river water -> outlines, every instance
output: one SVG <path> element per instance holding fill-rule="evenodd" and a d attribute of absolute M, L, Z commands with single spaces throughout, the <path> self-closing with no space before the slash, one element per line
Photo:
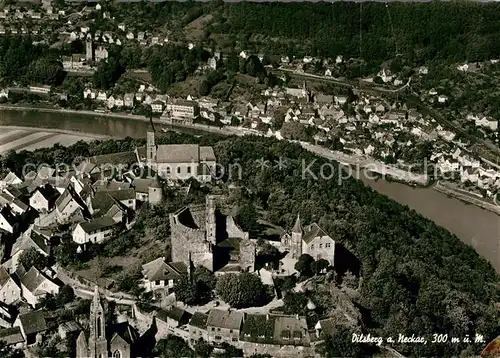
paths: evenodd
<path fill-rule="evenodd" d="M 464 242 L 474 247 L 477 252 L 492 263 L 496 270 L 500 273 L 500 216 L 491 212 L 449 197 L 430 188 L 415 188 L 399 183 L 385 181 L 381 180 L 375 181 L 363 178 L 363 182 L 377 191 L 414 210 L 455 234 Z M 129 136 L 134 138 L 145 137 L 147 131 L 150 127 L 149 123 L 131 119 L 94 117 L 73 114 L 6 111 L 0 111 L 0 126 L 24 126 L 57 129 L 118 137 L 124 137 Z M 186 132 L 197 133 L 191 129 L 181 129 Z M 163 126 L 155 124 L 156 129 Z"/>

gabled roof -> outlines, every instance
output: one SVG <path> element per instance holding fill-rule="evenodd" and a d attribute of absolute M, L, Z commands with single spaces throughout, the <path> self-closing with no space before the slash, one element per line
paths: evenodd
<path fill-rule="evenodd" d="M 311 242 L 315 237 L 322 236 L 330 236 L 316 223 L 312 224 L 306 228 L 306 231 L 303 237 L 303 241 L 307 243 Z"/>
<path fill-rule="evenodd" d="M 132 344 L 138 340 L 139 336 L 137 332 L 134 328 L 130 326 L 128 322 L 123 322 L 121 323 L 112 324 L 107 327 L 107 331 L 108 339 L 111 338 L 111 340 L 116 339 L 116 335 L 122 339 L 127 343 Z"/>
<path fill-rule="evenodd" d="M 166 263 L 163 257 L 161 257 L 142 266 L 143 270 L 143 274 L 146 276 L 149 281 L 166 280 L 171 280 L 179 279 L 183 273 L 187 272 L 187 268 L 184 263 Z"/>
<path fill-rule="evenodd" d="M 10 328 L 0 329 L 0 341 L 4 342 L 8 345 L 13 345 L 19 343 L 24 342 L 24 339 L 22 335 L 20 327 L 14 327 Z"/>
<path fill-rule="evenodd" d="M 47 330 L 47 326 L 43 312 L 44 311 L 38 310 L 39 311 L 34 311 L 19 315 L 19 319 L 26 335 L 42 332 Z"/>
<path fill-rule="evenodd" d="M 111 218 L 107 217 L 103 217 L 101 218 L 95 219 L 90 222 L 83 222 L 79 224 L 80 226 L 84 231 L 87 234 L 94 231 L 97 231 L 110 228 L 116 225 L 116 223 Z"/>
<path fill-rule="evenodd" d="M 49 205 L 52 205 L 56 200 L 59 195 L 59 192 L 50 185 L 48 184 L 47 184 L 43 186 L 36 189 L 35 192 L 38 191 L 49 203 Z"/>
<path fill-rule="evenodd" d="M 204 329 L 208 328 L 207 327 L 207 325 L 208 315 L 200 312 L 195 312 L 191 318 L 189 322 L 189 325 L 199 328 Z"/>
<path fill-rule="evenodd" d="M 39 286 L 46 280 L 50 280 L 34 266 L 33 265 L 28 271 L 21 279 L 21 281 L 22 285 L 32 293 L 36 291 Z"/>
<path fill-rule="evenodd" d="M 0 288 L 1 288 L 9 281 L 11 277 L 4 267 L 2 266 L 0 266 Z"/>
<path fill-rule="evenodd" d="M 243 312 L 212 309 L 209 313 L 207 321 L 207 326 L 239 330 L 241 327 L 244 318 L 244 314 Z"/>
<path fill-rule="evenodd" d="M 167 310 L 161 310 L 158 312 L 156 317 L 161 320 L 165 322 L 166 322 L 168 318 L 175 320 L 176 322 L 180 322 L 182 319 L 188 315 L 187 311 L 177 307 L 172 307 Z"/>
<path fill-rule="evenodd" d="M 3 216 L 6 221 L 12 226 L 17 222 L 17 221 L 14 215 L 13 215 L 10 207 L 6 205 L 1 209 L 0 210 L 0 215 Z"/>
<path fill-rule="evenodd" d="M 31 231 L 31 233 L 26 233 L 21 236 L 14 244 L 11 251 L 13 255 L 14 254 L 22 250 L 27 250 L 34 247 L 37 251 L 40 251 L 46 255 L 50 255 L 50 247 L 46 244 L 45 239 L 43 236 L 36 232 Z"/>

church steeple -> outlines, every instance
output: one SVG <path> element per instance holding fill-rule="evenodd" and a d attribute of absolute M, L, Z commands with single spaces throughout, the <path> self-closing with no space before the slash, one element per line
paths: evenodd
<path fill-rule="evenodd" d="M 298 214 L 294 226 L 293 225 L 292 233 L 298 233 L 302 234 L 303 231 L 302 228 L 300 220 L 300 214 Z"/>
<path fill-rule="evenodd" d="M 300 217 L 298 213 L 296 221 L 292 230 L 291 237 L 291 248 L 292 257 L 293 257 L 297 259 L 302 253 L 302 246 L 303 230 L 301 225 L 300 218 Z"/>
<path fill-rule="evenodd" d="M 95 287 L 93 300 L 91 304 L 90 311 L 90 317 L 89 322 L 90 328 L 89 345 L 88 343 L 89 348 L 90 358 L 104 358 L 108 357 L 108 346 L 106 337 L 105 324 L 105 313 L 100 297 L 98 286 L 96 285 Z"/>

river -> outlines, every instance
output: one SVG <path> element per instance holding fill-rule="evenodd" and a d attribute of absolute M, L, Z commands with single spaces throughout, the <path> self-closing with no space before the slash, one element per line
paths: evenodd
<path fill-rule="evenodd" d="M 363 177 L 363 182 L 377 191 L 414 210 L 455 234 L 464 242 L 474 247 L 477 252 L 492 263 L 496 270 L 500 273 L 500 217 L 494 213 L 449 197 L 430 188 L 415 188 L 399 183 L 380 180 L 374 181 Z M 104 118 L 96 116 L 91 120 L 89 116 L 60 113 L 43 113 L 28 111 L 23 112 L 13 111 L 0 111 L 0 126 L 23 126 L 56 129 L 117 137 L 124 137 L 129 136 L 134 138 L 145 137 L 146 132 L 149 128 L 149 123 L 136 120 L 117 118 Z M 192 129 L 181 129 L 185 132 L 198 133 Z M 157 129 L 163 125 L 155 125 Z"/>

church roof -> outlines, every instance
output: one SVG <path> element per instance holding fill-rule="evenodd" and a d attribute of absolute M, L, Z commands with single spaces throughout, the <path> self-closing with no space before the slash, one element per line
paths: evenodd
<path fill-rule="evenodd" d="M 108 325 L 110 326 L 106 328 L 109 339 L 114 339 L 115 334 L 120 337 L 128 343 L 131 344 L 135 343 L 139 337 L 137 331 L 131 326 L 130 326 L 128 322 L 119 323 Z"/>

